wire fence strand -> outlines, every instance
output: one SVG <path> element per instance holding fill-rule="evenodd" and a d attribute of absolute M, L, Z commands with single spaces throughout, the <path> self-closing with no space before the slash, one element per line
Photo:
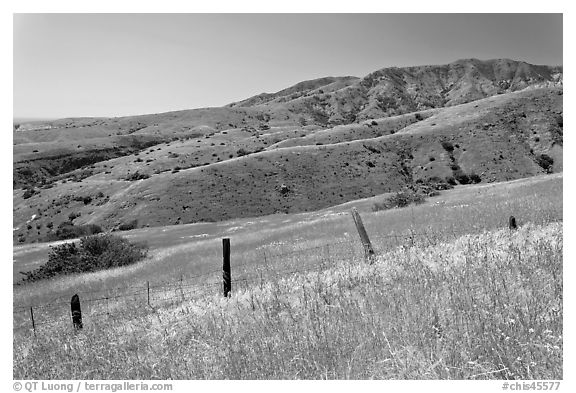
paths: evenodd
<path fill-rule="evenodd" d="M 232 266 L 237 275 L 232 280 L 232 286 L 247 288 L 247 284 L 261 284 L 281 279 L 292 274 L 314 272 L 320 272 L 340 261 L 363 257 L 363 246 L 354 238 L 278 252 L 262 247 L 262 263 L 246 262 Z M 75 292 L 81 296 L 102 294 L 102 296 L 82 298 L 83 317 L 89 320 L 103 316 L 114 318 L 118 315 L 126 315 L 115 310 L 115 306 L 121 301 L 120 306 L 130 297 L 135 297 L 134 301 L 143 303 L 154 302 L 154 306 L 160 306 L 160 302 L 181 302 L 200 298 L 214 292 L 214 288 L 222 286 L 222 268 L 190 276 L 183 276 L 173 281 L 147 282 L 108 289 L 79 291 Z M 39 327 L 53 326 L 64 323 L 71 324 L 70 302 L 65 300 L 33 305 L 13 305 L 14 331 L 36 331 Z M 373 236 L 373 241 L 380 254 L 399 246 L 413 246 L 422 241 L 431 246 L 444 241 L 476 233 L 472 231 L 436 230 L 431 232 L 421 231 L 413 231 Z M 551 220 L 544 220 L 536 224 L 548 224 L 554 222 L 562 222 L 562 217 Z M 197 281 L 203 277 L 215 281 L 202 283 Z M 54 313 L 62 316 L 54 318 Z"/>

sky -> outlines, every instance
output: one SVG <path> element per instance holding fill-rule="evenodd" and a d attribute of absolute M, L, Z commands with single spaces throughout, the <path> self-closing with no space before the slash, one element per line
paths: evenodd
<path fill-rule="evenodd" d="M 563 65 L 562 14 L 13 14 L 13 118 L 53 118 L 91 116 L 121 116 L 225 105 L 264 92 L 275 92 L 301 81 L 327 76 L 363 76 L 383 67 L 435 64 L 446 64 L 462 58 L 507 58 L 526 61 L 533 64 Z"/>

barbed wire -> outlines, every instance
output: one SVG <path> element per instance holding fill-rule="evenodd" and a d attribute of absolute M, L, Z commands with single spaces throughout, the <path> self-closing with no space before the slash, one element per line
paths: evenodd
<path fill-rule="evenodd" d="M 334 264 L 334 252 L 330 253 L 330 247 L 346 244 L 352 256 L 361 256 L 363 252 L 363 246 L 352 238 L 343 240 L 305 248 L 277 253 L 271 252 L 265 248 L 261 248 L 266 264 L 258 265 L 252 262 L 233 265 L 234 270 L 244 267 L 258 268 L 258 271 L 253 278 L 249 276 L 232 279 L 232 284 L 260 283 L 273 281 L 290 274 L 321 271 Z M 216 282 L 200 284 L 194 280 L 223 272 L 221 268 L 188 277 L 182 275 L 180 279 L 152 284 L 149 282 L 107 289 L 80 291 L 76 293 L 83 295 L 90 294 L 109 293 L 102 297 L 82 299 L 82 303 L 94 304 L 106 302 L 107 310 L 103 312 L 85 314 L 88 319 L 103 315 L 114 316 L 109 309 L 109 302 L 134 296 L 139 296 L 153 298 L 154 302 L 181 301 L 196 299 L 206 295 L 205 289 L 222 285 L 221 277 L 215 276 Z M 467 230 L 448 230 L 412 231 L 395 234 L 379 235 L 373 236 L 374 244 L 383 239 L 394 239 L 397 244 L 417 238 L 424 238 L 429 240 L 432 245 L 434 240 L 442 241 L 447 236 L 459 237 L 477 233 L 470 230 L 486 231 L 485 228 L 471 228 Z M 290 256 L 307 254 L 321 250 L 331 254 L 320 256 L 321 260 L 294 268 L 281 269 L 279 260 L 286 259 Z M 35 305 L 13 305 L 13 314 L 21 314 L 28 313 L 31 309 L 38 311 L 70 305 L 70 301 L 61 301 Z M 56 319 L 42 318 L 42 314 L 37 314 L 39 321 L 34 320 L 34 328 L 54 325 L 71 321 L 71 316 L 61 317 Z M 562 216 L 551 219 L 530 222 L 536 224 L 548 224 L 556 222 L 563 222 Z M 138 288 L 137 291 L 113 295 L 112 292 Z M 15 325 L 13 330 L 32 330 L 31 327 Z M 181 291 L 179 295 L 169 296 L 163 295 L 171 291 Z M 23 325 L 30 318 L 20 317 L 20 321 Z M 346 259 L 345 256 L 338 259 Z"/>

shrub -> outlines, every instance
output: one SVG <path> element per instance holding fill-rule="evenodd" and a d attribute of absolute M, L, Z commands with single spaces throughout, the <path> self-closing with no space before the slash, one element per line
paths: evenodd
<path fill-rule="evenodd" d="M 441 144 L 444 149 L 448 152 L 452 152 L 454 149 L 454 147 L 451 142 L 446 141 L 442 141 Z"/>
<path fill-rule="evenodd" d="M 541 167 L 548 173 L 552 172 L 552 169 L 554 161 L 551 157 L 546 154 L 542 154 L 538 156 L 537 155 L 536 160 L 537 164 Z"/>
<path fill-rule="evenodd" d="M 88 236 L 81 239 L 79 245 L 75 243 L 66 243 L 51 247 L 47 263 L 39 268 L 31 272 L 25 273 L 26 277 L 23 281 L 35 281 L 60 275 L 97 271 L 100 270 L 132 264 L 144 258 L 147 253 L 147 247 L 144 243 L 136 244 L 132 243 L 118 236 L 107 234 L 96 235 Z"/>
<path fill-rule="evenodd" d="M 426 179 L 425 183 L 419 185 L 419 189 L 422 193 L 427 194 L 431 188 L 438 191 L 451 189 L 456 183 L 452 184 L 448 182 L 448 178 L 442 179 L 437 176 L 433 176 L 427 179 Z"/>
<path fill-rule="evenodd" d="M 473 172 L 469 175 L 470 181 L 475 184 L 482 182 L 480 176 Z"/>
<path fill-rule="evenodd" d="M 448 176 L 450 177 L 446 177 L 446 182 L 454 187 L 457 183 L 454 177 L 452 176 Z"/>
<path fill-rule="evenodd" d="M 85 196 L 83 199 L 83 203 L 86 205 L 90 204 L 92 201 L 92 197 L 88 196 Z"/>
<path fill-rule="evenodd" d="M 53 233 L 48 234 L 47 239 L 49 241 L 63 240 L 77 238 L 84 236 L 87 236 L 103 232 L 102 228 L 98 225 L 94 224 L 89 224 L 85 225 L 75 226 L 72 222 L 68 221 L 69 222 L 63 222 L 59 224 L 57 230 Z"/>
<path fill-rule="evenodd" d="M 23 199 L 27 199 L 38 193 L 38 191 L 33 188 L 30 188 L 26 189 L 23 195 Z"/>
<path fill-rule="evenodd" d="M 466 174 L 461 170 L 456 170 L 458 171 L 454 171 L 454 176 L 457 181 L 461 184 L 468 184 L 470 183 L 470 179 L 468 175 Z"/>
<path fill-rule="evenodd" d="M 244 156 L 250 154 L 250 152 L 242 148 L 240 148 L 236 153 L 238 157 Z"/>
<path fill-rule="evenodd" d="M 388 210 L 388 209 L 405 207 L 411 204 L 419 204 L 423 203 L 425 199 L 424 196 L 419 193 L 415 192 L 411 190 L 403 190 L 395 193 L 382 202 L 380 203 L 375 203 L 373 206 L 373 211 Z"/>
<path fill-rule="evenodd" d="M 122 231 L 133 230 L 131 229 L 136 229 L 138 224 L 138 220 L 136 219 L 126 223 L 121 223 L 123 224 L 119 225 L 118 230 Z"/>
<path fill-rule="evenodd" d="M 126 176 L 125 180 L 130 181 L 135 181 L 149 178 L 150 176 L 147 174 L 141 174 L 137 171 L 133 173 Z"/>
<path fill-rule="evenodd" d="M 380 154 L 381 152 L 380 150 L 370 145 L 365 145 L 365 144 L 362 146 L 368 150 L 373 153 Z"/>

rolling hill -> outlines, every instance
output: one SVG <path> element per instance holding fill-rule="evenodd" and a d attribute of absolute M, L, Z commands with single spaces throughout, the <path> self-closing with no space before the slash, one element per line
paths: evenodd
<path fill-rule="evenodd" d="M 383 69 L 362 77 L 330 77 L 304 82 L 270 95 L 265 93 L 227 106 L 120 118 L 87 118 L 16 124 L 13 131 L 14 173 L 13 210 L 14 242 L 29 242 L 45 239 L 61 222 L 72 221 L 75 225 L 96 224 L 109 229 L 136 219 L 139 226 L 156 226 L 231 219 L 277 213 L 309 211 L 447 178 L 463 185 L 472 173 L 487 183 L 562 171 L 563 117 L 562 67 L 540 66 L 505 59 L 484 61 L 469 58 L 446 65 Z"/>

